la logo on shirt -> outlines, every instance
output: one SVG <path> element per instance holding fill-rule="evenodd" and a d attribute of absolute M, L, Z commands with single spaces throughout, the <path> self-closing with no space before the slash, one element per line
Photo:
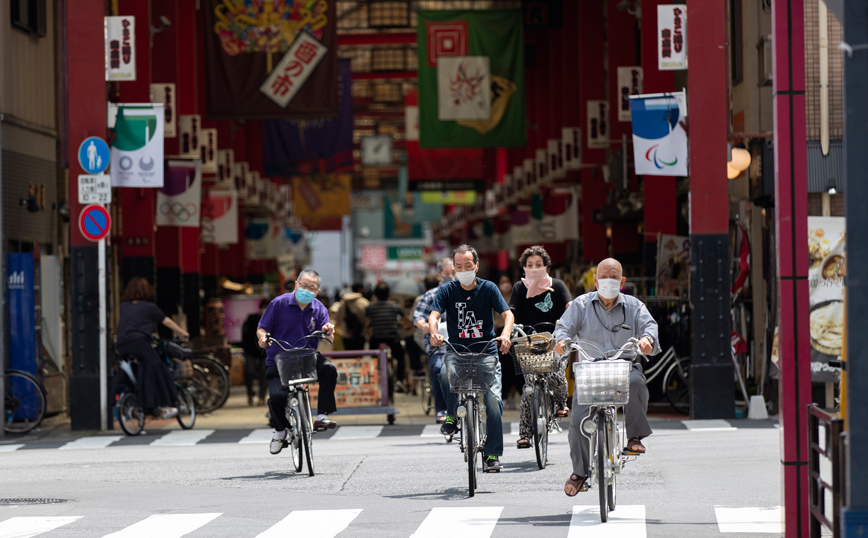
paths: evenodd
<path fill-rule="evenodd" d="M 477 321 L 474 311 L 467 309 L 467 303 L 459 302 L 455 304 L 458 314 L 458 318 L 459 338 L 482 338 L 483 335 L 482 330 L 483 321 Z"/>

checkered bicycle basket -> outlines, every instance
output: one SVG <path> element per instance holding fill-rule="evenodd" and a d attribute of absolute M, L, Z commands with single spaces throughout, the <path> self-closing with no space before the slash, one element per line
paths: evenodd
<path fill-rule="evenodd" d="M 632 363 L 624 360 L 602 360 L 594 362 L 585 361 L 574 363 L 575 391 L 578 405 L 627 405 L 629 398 L 629 381 Z"/>
<path fill-rule="evenodd" d="M 281 351 L 275 358 L 281 382 L 281 384 L 285 386 L 291 383 L 308 383 L 317 381 L 316 363 L 317 359 L 315 350 L 306 348 L 301 348 L 288 351 Z"/>
<path fill-rule="evenodd" d="M 518 338 L 513 341 L 514 361 L 517 375 L 528 374 L 542 374 L 554 372 L 558 370 L 561 358 L 554 353 L 555 341 L 550 332 L 529 335 L 525 338 Z"/>
<path fill-rule="evenodd" d="M 494 384 L 496 380 L 496 367 L 498 360 L 497 356 L 483 353 L 471 353 L 463 354 L 447 353 L 445 357 L 445 364 L 447 371 L 447 376 L 451 392 L 455 393 L 462 392 L 487 392 Z"/>

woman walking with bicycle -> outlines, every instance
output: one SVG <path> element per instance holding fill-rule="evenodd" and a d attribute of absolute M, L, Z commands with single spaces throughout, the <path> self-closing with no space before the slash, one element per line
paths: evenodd
<path fill-rule="evenodd" d="M 573 337 L 589 342 L 599 349 L 606 350 L 620 349 L 633 337 L 638 338 L 639 351 L 644 355 L 653 355 L 661 351 L 657 342 L 658 326 L 643 303 L 636 298 L 621 294 L 620 290 L 626 281 L 621 264 L 616 260 L 610 258 L 599 262 L 594 279 L 596 290 L 577 297 L 558 322 L 554 335 L 557 342 L 555 353 L 565 353 L 565 343 Z M 648 393 L 641 363 L 635 362 L 631 371 L 629 383 L 629 400 L 626 406 L 626 434 L 628 438 L 626 449 L 631 453 L 640 454 L 646 451 L 640 440 L 652 434 L 647 418 Z M 590 406 L 578 406 L 574 394 L 572 419 L 568 436 L 573 472 L 565 483 L 564 490 L 569 497 L 587 489 L 586 484 L 589 472 L 590 441 L 582 432 L 581 423 L 589 414 Z"/>
<path fill-rule="evenodd" d="M 533 246 L 526 249 L 520 257 L 520 263 L 525 273 L 525 277 L 514 285 L 509 301 L 509 305 L 514 314 L 516 324 L 547 330 L 553 330 L 558 320 L 573 301 L 566 284 L 561 280 L 552 278 L 548 273 L 551 266 L 551 258 L 542 246 Z M 546 375 L 549 386 L 553 389 L 556 408 L 555 417 L 566 417 L 570 413 L 567 405 L 568 389 L 565 373 L 567 361 L 563 361 L 558 370 Z M 521 396 L 519 438 L 516 445 L 518 449 L 531 449 L 531 420 L 532 392 L 524 390 Z M 533 387 L 535 375 L 525 375 L 525 385 Z"/>

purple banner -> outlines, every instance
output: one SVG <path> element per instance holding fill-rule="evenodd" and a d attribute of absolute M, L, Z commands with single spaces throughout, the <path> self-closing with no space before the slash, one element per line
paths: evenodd
<path fill-rule="evenodd" d="M 263 120 L 265 174 L 269 176 L 290 177 L 296 175 L 323 174 L 352 170 L 353 162 L 353 107 L 351 87 L 352 82 L 351 63 L 350 59 L 340 59 L 338 65 L 338 84 L 339 116 L 335 118 L 319 119 Z"/>

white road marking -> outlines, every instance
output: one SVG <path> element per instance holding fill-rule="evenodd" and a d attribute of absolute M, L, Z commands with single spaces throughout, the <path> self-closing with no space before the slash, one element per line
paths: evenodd
<path fill-rule="evenodd" d="M 619 505 L 614 511 L 609 512 L 607 523 L 601 523 L 599 506 L 574 506 L 568 534 L 568 538 L 616 538 L 621 537 L 646 538 L 645 505 L 631 505 L 623 506 Z"/>
<path fill-rule="evenodd" d="M 375 438 L 379 436 L 383 429 L 383 425 L 379 426 L 345 426 L 339 427 L 335 433 L 330 439 L 366 439 Z"/>
<path fill-rule="evenodd" d="M 58 528 L 73 522 L 84 516 L 68 516 L 66 517 L 14 517 L 4 521 L 0 522 L 0 535 L 4 538 L 31 538 Z"/>
<path fill-rule="evenodd" d="M 343 531 L 362 511 L 362 509 L 346 509 L 342 510 L 319 510 L 293 511 L 287 517 L 257 536 L 257 538 L 282 538 L 286 536 L 302 536 L 306 538 L 332 538 Z"/>
<path fill-rule="evenodd" d="M 446 536 L 450 538 L 488 538 L 492 534 L 502 511 L 504 507 L 454 507 L 450 508 L 436 507 L 431 510 L 426 518 L 410 538 L 442 538 Z"/>
<path fill-rule="evenodd" d="M 444 436 L 440 434 L 440 430 L 441 424 L 429 424 L 424 426 L 422 433 L 421 432 L 420 437 L 436 437 L 443 438 Z"/>
<path fill-rule="evenodd" d="M 273 434 L 273 430 L 269 428 L 263 429 L 256 429 L 238 442 L 240 444 L 252 444 L 269 443 Z"/>
<path fill-rule="evenodd" d="M 510 435 L 514 435 L 518 436 L 520 433 L 520 423 L 518 422 L 511 422 L 510 425 Z"/>
<path fill-rule="evenodd" d="M 83 437 L 67 443 L 58 448 L 62 450 L 79 449 L 90 449 L 105 448 L 113 443 L 118 441 L 125 436 L 108 436 L 96 435 L 98 436 Z"/>
<path fill-rule="evenodd" d="M 214 429 L 208 429 L 204 430 L 178 430 L 172 431 L 150 443 L 151 446 L 192 446 L 214 433 Z"/>
<path fill-rule="evenodd" d="M 780 535 L 783 531 L 781 506 L 764 508 L 758 507 L 729 508 L 721 507 L 714 507 L 720 533 L 767 533 Z"/>
<path fill-rule="evenodd" d="M 708 419 L 706 420 L 683 420 L 682 422 L 687 429 L 691 431 L 734 431 L 738 429 L 734 427 L 724 419 Z"/>
<path fill-rule="evenodd" d="M 8 445 L 0 445 L 0 453 L 5 452 L 12 452 L 17 450 L 25 446 L 24 444 L 12 444 Z"/>
<path fill-rule="evenodd" d="M 119 531 L 105 536 L 104 538 L 151 538 L 155 537 L 166 538 L 179 538 L 201 527 L 220 516 L 222 513 L 202 513 L 200 514 L 173 514 L 153 515 Z"/>

